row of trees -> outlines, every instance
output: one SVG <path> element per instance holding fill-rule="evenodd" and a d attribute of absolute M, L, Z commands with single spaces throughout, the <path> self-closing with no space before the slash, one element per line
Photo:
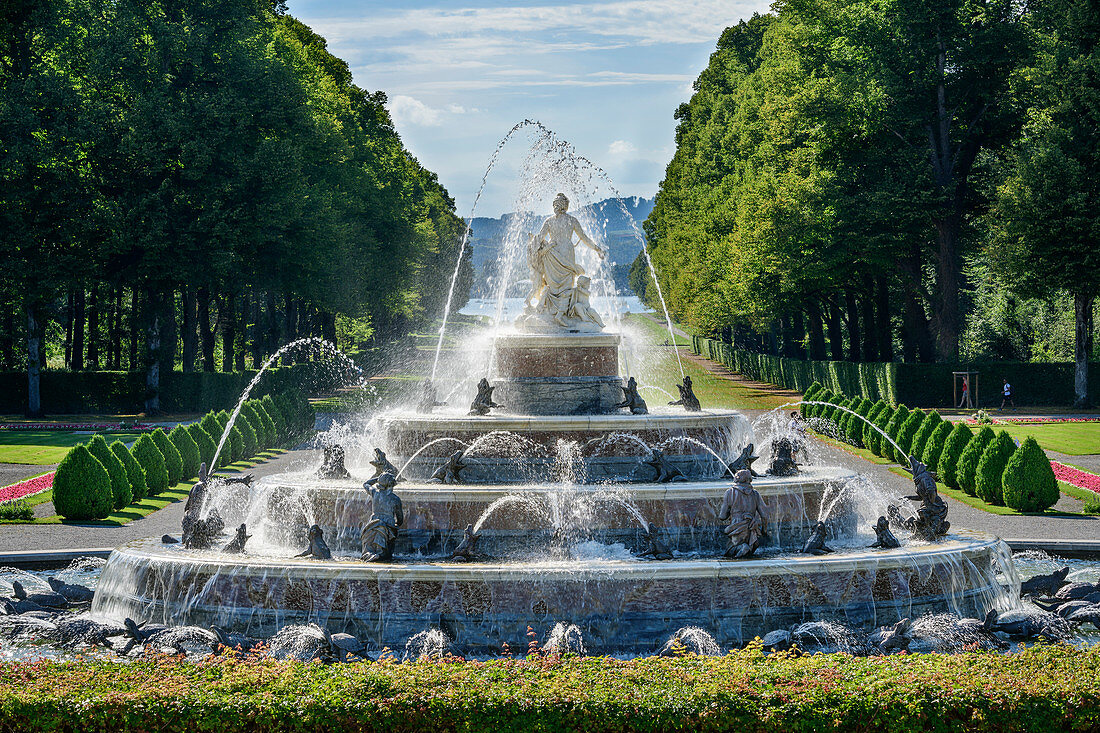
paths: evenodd
<path fill-rule="evenodd" d="M 740 347 L 819 359 L 954 361 L 960 357 L 960 339 L 976 297 L 968 273 L 987 274 L 1024 298 L 1068 292 L 1075 301 L 1079 402 L 1084 402 L 1095 296 L 1100 289 L 1100 215 L 1093 204 L 1100 180 L 1100 151 L 1096 131 L 1100 122 L 1100 13 L 1086 0 L 1046 0 L 1025 5 L 1011 0 L 790 0 L 725 31 L 689 102 L 678 108 L 677 148 L 645 227 L 662 286 L 675 315 Z M 631 285 L 647 295 L 647 276 L 636 262 Z"/>
<path fill-rule="evenodd" d="M 438 273 L 452 270 L 464 227 L 445 188 L 406 151 L 385 108 L 385 95 L 356 88 L 347 65 L 327 52 L 325 41 L 269 0 L 116 0 L 13 0 L 0 6 L 0 330 L 2 367 L 28 369 L 31 414 L 39 412 L 38 375 L 48 345 L 70 369 L 145 369 L 149 388 L 148 410 L 155 411 L 161 369 L 240 369 L 295 336 L 316 335 L 336 341 L 338 320 L 350 321 L 349 334 L 389 337 L 413 327 L 441 309 L 448 283 Z"/>

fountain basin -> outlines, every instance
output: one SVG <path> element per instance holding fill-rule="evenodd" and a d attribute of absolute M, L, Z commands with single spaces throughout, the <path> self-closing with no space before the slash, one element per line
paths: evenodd
<path fill-rule="evenodd" d="M 403 482 L 396 487 L 404 506 L 405 524 L 398 540 L 397 553 L 448 554 L 462 539 L 465 526 L 476 525 L 493 503 L 512 496 L 487 516 L 479 530 L 481 551 L 496 557 L 521 553 L 546 554 L 553 525 L 575 526 L 572 537 L 594 539 L 606 543 L 620 542 L 636 552 L 645 548 L 643 522 L 654 529 L 671 548 L 686 552 L 720 552 L 726 541 L 715 516 L 730 481 L 717 481 L 564 486 L 549 484 L 523 485 L 455 485 Z M 371 498 L 357 479 L 320 481 L 306 475 L 292 474 L 261 478 L 252 490 L 256 498 L 251 501 L 242 487 L 236 506 L 266 506 L 267 518 L 223 513 L 231 527 L 244 520 L 263 534 L 263 541 L 289 547 L 305 547 L 307 526 L 320 524 L 331 547 L 352 551 L 360 548 L 360 527 L 371 517 Z M 823 505 L 854 472 L 836 468 L 808 468 L 791 477 L 759 477 L 752 484 L 762 495 L 770 513 L 768 546 L 786 549 L 800 548 Z M 829 516 L 832 531 L 850 534 L 854 527 L 854 515 L 842 500 Z"/>
<path fill-rule="evenodd" d="M 525 415 L 602 414 L 613 413 L 623 394 L 618 367 L 618 347 L 621 341 L 620 333 L 593 333 L 529 334 L 506 334 L 497 337 L 495 344 L 495 400 L 511 412 Z"/>
<path fill-rule="evenodd" d="M 653 470 L 638 466 L 650 448 L 661 448 L 667 459 L 690 479 L 718 476 L 725 469 L 705 445 L 727 461 L 733 460 L 744 445 L 752 441 L 752 427 L 746 417 L 732 410 L 713 410 L 696 413 L 633 415 L 626 413 L 595 415 L 528 415 L 492 414 L 487 416 L 386 414 L 377 418 L 382 438 L 391 461 L 399 467 L 409 462 L 402 475 L 411 479 L 427 479 L 444 461 L 445 457 L 458 448 L 469 447 L 463 479 L 471 483 L 503 483 L 563 480 L 592 481 L 653 479 Z M 569 446 L 572 476 L 562 477 L 561 446 Z M 615 435 L 634 436 L 617 442 L 608 437 Z"/>
<path fill-rule="evenodd" d="M 103 570 L 92 611 L 107 618 L 206 626 L 216 624 L 247 633 L 270 634 L 283 624 L 315 621 L 334 631 L 349 631 L 379 647 L 400 648 L 411 635 L 430 627 L 440 627 L 464 654 L 497 654 L 505 641 L 514 649 L 525 649 L 527 628 L 546 629 L 560 621 L 579 625 L 590 650 L 601 653 L 652 653 L 681 626 L 701 626 L 725 649 L 772 630 L 811 619 L 841 621 L 850 626 L 868 628 L 927 613 L 950 612 L 977 617 L 1018 591 L 996 569 L 1012 567 L 1007 545 L 991 535 L 963 530 L 938 543 L 881 551 L 855 551 L 826 556 L 777 555 L 749 560 L 681 559 L 658 561 L 602 560 L 456 564 L 437 562 L 370 564 L 351 559 L 315 560 L 193 552 L 149 540 L 136 541 L 114 551 Z"/>

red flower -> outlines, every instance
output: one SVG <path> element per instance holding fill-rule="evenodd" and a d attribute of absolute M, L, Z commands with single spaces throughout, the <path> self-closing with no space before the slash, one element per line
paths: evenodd
<path fill-rule="evenodd" d="M 15 484 L 0 488 L 0 502 L 8 501 L 26 497 L 51 488 L 55 472 L 50 472 Z"/>

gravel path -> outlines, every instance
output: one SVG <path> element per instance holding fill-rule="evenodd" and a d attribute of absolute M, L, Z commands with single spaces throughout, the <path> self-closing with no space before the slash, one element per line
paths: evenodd
<path fill-rule="evenodd" d="M 45 465 L 31 464 L 16 464 L 0 463 L 0 487 L 5 487 L 24 480 L 56 469 L 58 464 L 49 464 Z"/>

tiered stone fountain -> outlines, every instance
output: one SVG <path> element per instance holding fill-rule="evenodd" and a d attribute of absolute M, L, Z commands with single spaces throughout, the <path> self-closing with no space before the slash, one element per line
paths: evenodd
<path fill-rule="evenodd" d="M 362 529 L 375 511 L 363 475 L 342 477 L 343 466 L 327 466 L 327 475 L 289 474 L 217 488 L 216 505 L 229 528 L 243 521 L 255 536 L 240 555 L 151 541 L 135 542 L 112 553 L 100 581 L 93 612 L 118 618 L 220 626 L 263 635 L 285 624 L 309 620 L 396 649 L 415 634 L 434 627 L 447 634 L 461 653 L 487 654 L 526 647 L 529 627 L 542 635 L 559 622 L 578 626 L 592 652 L 652 654 L 681 627 L 702 627 L 725 649 L 780 627 L 818 618 L 871 627 L 939 610 L 974 616 L 1007 602 L 1012 572 L 1005 545 L 992 536 L 959 530 L 934 542 L 918 541 L 899 529 L 901 548 L 869 551 L 870 522 L 886 507 L 867 506 L 852 487 L 860 483 L 847 471 L 804 466 L 791 476 L 760 476 L 752 481 L 767 508 L 766 540 L 748 559 L 728 559 L 719 505 L 730 482 L 728 466 L 754 438 L 747 418 L 733 411 L 695 408 L 689 385 L 682 407 L 647 410 L 626 391 L 619 365 L 620 334 L 608 332 L 586 306 L 568 218 L 562 209 L 532 244 L 534 288 L 517 330 L 496 338 L 489 377 L 496 391 L 480 394 L 469 414 L 437 409 L 429 390 L 419 411 L 392 412 L 379 417 L 377 469 L 397 469 L 404 519 L 389 562 L 360 560 Z M 832 554 L 798 553 L 818 520 L 827 522 Z M 297 557 L 313 524 L 321 528 L 333 558 Z"/>

